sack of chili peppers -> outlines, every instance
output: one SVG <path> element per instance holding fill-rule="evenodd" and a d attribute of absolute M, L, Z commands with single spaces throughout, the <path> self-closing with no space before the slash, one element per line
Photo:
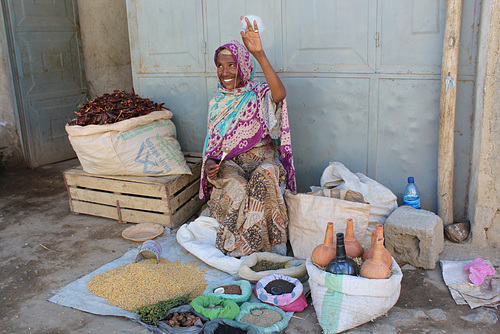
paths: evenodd
<path fill-rule="evenodd" d="M 162 104 L 154 104 L 147 99 L 142 99 L 133 93 L 120 99 L 108 94 L 88 102 L 77 112 L 78 118 L 69 122 L 65 127 L 68 137 L 84 171 L 91 174 L 108 175 L 143 176 L 161 176 L 181 174 L 191 174 L 176 136 L 176 129 L 174 124 L 171 120 L 173 114 L 170 110 L 163 108 Z M 130 97 L 131 104 L 127 104 L 127 97 Z M 115 95 L 123 92 L 115 91 Z"/>

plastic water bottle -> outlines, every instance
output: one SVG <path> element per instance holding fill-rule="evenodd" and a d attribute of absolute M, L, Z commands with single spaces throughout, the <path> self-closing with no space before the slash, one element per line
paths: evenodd
<path fill-rule="evenodd" d="M 405 188 L 404 190 L 403 197 L 404 203 L 405 205 L 409 205 L 417 209 L 420 209 L 420 192 L 418 188 L 414 182 L 414 178 L 412 177 L 408 177 L 408 183 Z"/>

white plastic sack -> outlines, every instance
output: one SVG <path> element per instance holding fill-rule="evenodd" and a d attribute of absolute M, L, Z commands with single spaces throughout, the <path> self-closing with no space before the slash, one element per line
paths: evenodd
<path fill-rule="evenodd" d="M 344 199 L 332 198 L 334 192 L 327 189 L 321 189 L 315 192 L 304 194 L 294 194 L 286 189 L 285 194 L 285 199 L 287 207 L 289 220 L 289 237 L 293 252 L 295 258 L 304 260 L 311 256 L 312 252 L 316 246 L 324 242 L 325 233 L 328 222 L 334 222 L 334 234 L 341 232 L 345 234 L 348 217 L 353 219 L 354 234 L 357 240 L 363 242 L 366 233 L 369 220 L 370 204 L 350 201 Z M 355 197 L 348 194 L 352 192 L 346 192 L 348 197 Z"/>
<path fill-rule="evenodd" d="M 299 260 L 293 257 L 280 255 L 278 254 L 267 252 L 254 252 L 246 257 L 241 263 L 238 273 L 240 277 L 254 283 L 269 275 L 274 274 L 286 275 L 297 279 L 301 278 L 306 274 L 305 261 L 303 260 Z M 277 263 L 281 263 L 285 262 L 292 266 L 282 269 L 261 271 L 257 272 L 250 268 L 254 266 L 259 262 L 264 260 Z"/>
<path fill-rule="evenodd" d="M 158 110 L 145 115 L 110 124 L 80 126 L 76 125 L 69 125 L 65 126 L 71 144 L 78 157 L 84 171 L 91 174 L 110 175 L 143 176 L 162 176 L 180 174 L 192 174 L 186 162 L 180 146 L 176 138 L 176 129 L 174 124 L 171 120 L 172 112 L 168 110 Z"/>
<path fill-rule="evenodd" d="M 306 264 L 311 292 L 311 296 L 318 320 L 325 334 L 339 333 L 373 320 L 389 311 L 396 303 L 400 295 L 402 273 L 400 268 L 393 258 L 391 268 L 392 275 L 387 279 L 371 279 L 347 275 L 335 275 L 321 270 L 314 265 L 309 257 Z"/>
<path fill-rule="evenodd" d="M 215 247 L 216 235 L 219 224 L 217 220 L 213 218 L 204 216 L 200 216 L 194 221 L 188 224 L 185 224 L 180 227 L 176 234 L 177 242 L 189 252 L 207 264 L 219 270 L 230 274 L 238 278 L 238 271 L 241 263 L 245 257 L 240 259 L 226 255 L 221 251 Z"/>
<path fill-rule="evenodd" d="M 383 185 L 361 173 L 353 173 L 346 168 L 341 162 L 331 162 L 329 166 L 324 170 L 320 181 L 321 187 L 327 188 L 346 189 L 353 190 L 361 193 L 367 202 L 371 204 L 369 221 L 373 231 L 375 225 L 379 223 L 383 224 L 388 216 L 398 207 L 396 195 Z"/>

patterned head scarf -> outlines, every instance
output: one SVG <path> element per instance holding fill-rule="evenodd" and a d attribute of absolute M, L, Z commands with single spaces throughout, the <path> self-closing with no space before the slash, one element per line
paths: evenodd
<path fill-rule="evenodd" d="M 208 129 L 203 152 L 203 158 L 199 198 L 206 201 L 207 191 L 205 167 L 207 159 L 211 158 L 221 160 L 223 154 L 222 146 L 230 148 L 230 153 L 226 155 L 224 159 L 230 159 L 253 148 L 257 143 L 269 134 L 261 111 L 265 95 L 271 90 L 266 82 L 258 82 L 252 79 L 254 74 L 254 64 L 253 59 L 245 46 L 237 41 L 232 41 L 223 45 L 216 50 L 214 56 L 214 63 L 217 64 L 217 56 L 221 50 L 226 49 L 231 53 L 236 64 L 241 80 L 242 86 L 231 90 L 226 89 L 220 80 L 218 84 L 219 92 L 214 98 L 208 117 Z M 288 118 L 286 106 L 286 100 L 283 99 L 281 117 L 281 156 L 283 165 L 287 173 L 287 188 L 296 193 L 295 175 Z"/>

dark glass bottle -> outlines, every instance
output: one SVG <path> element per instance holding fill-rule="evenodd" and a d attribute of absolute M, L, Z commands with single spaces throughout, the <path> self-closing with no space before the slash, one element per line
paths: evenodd
<path fill-rule="evenodd" d="M 328 264 L 324 270 L 333 274 L 337 274 L 357 276 L 359 275 L 359 267 L 357 263 L 351 258 L 346 255 L 344 240 L 344 233 L 337 233 L 336 236 L 337 240 L 336 253 L 336 257 L 328 263 Z"/>

